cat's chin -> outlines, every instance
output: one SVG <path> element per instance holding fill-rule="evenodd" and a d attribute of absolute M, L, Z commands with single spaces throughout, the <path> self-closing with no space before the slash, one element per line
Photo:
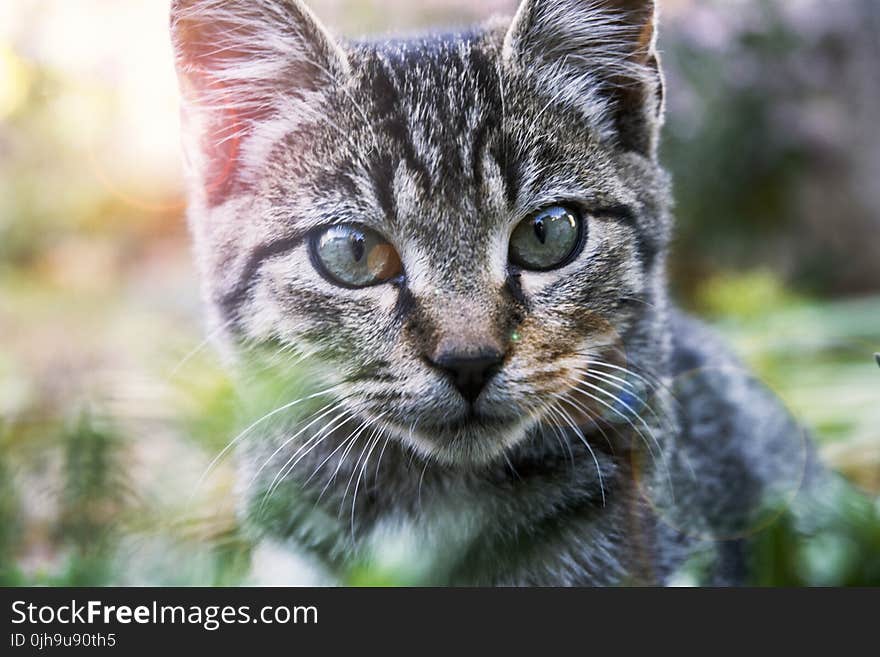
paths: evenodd
<path fill-rule="evenodd" d="M 400 439 L 414 448 L 426 458 L 437 461 L 449 466 L 470 467 L 487 465 L 503 459 L 505 451 L 524 440 L 533 422 L 530 418 L 496 418 L 470 418 L 453 423 L 439 424 L 419 424 L 399 430 Z"/>

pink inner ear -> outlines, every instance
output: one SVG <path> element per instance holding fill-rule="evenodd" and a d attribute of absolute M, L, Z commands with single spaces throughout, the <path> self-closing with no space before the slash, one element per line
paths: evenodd
<path fill-rule="evenodd" d="M 236 168 L 240 151 L 241 131 L 244 125 L 239 119 L 234 109 L 228 108 L 222 111 L 221 116 L 222 120 L 216 133 L 218 139 L 212 146 L 206 143 L 204 147 L 206 155 L 209 160 L 208 176 L 205 182 L 205 190 L 208 198 L 214 201 L 218 201 L 226 197 L 231 189 L 233 174 Z M 224 138 L 220 135 L 229 135 Z M 208 135 L 204 140 L 208 141 Z"/>
<path fill-rule="evenodd" d="M 206 195 L 212 203 L 220 201 L 229 195 L 238 161 L 242 136 L 246 124 L 240 120 L 236 111 L 231 107 L 226 107 L 217 115 L 217 119 L 211 127 L 203 136 L 203 150 L 207 163 L 207 168 L 204 182 Z"/>
<path fill-rule="evenodd" d="M 231 190 L 240 153 L 241 140 L 245 135 L 249 125 L 238 109 L 234 91 L 211 74 L 203 70 L 190 72 L 187 77 L 185 95 L 189 100 L 190 106 L 189 111 L 196 120 L 203 123 L 197 128 L 201 136 L 200 144 L 204 191 L 210 204 L 214 205 L 226 198 Z M 205 103 L 205 98 L 211 98 L 210 103 Z"/>
<path fill-rule="evenodd" d="M 216 22 L 181 20 L 176 25 L 176 37 L 181 75 L 182 94 L 186 101 L 185 120 L 192 123 L 188 127 L 199 137 L 197 158 L 203 187 L 208 203 L 212 206 L 222 202 L 231 192 L 240 158 L 241 144 L 250 127 L 252 117 L 247 117 L 250 98 L 242 98 L 242 91 L 213 73 L 236 60 L 246 61 L 246 54 L 224 43 L 224 36 L 234 33 L 235 27 Z M 246 35 L 241 35 L 244 43 Z"/>

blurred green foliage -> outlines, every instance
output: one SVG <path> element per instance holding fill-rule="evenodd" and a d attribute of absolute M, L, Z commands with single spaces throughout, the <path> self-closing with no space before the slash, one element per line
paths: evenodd
<path fill-rule="evenodd" d="M 823 295 L 877 291 L 880 270 L 876 237 L 880 228 L 880 199 L 875 182 L 878 177 L 880 138 L 873 124 L 880 104 L 880 78 L 873 73 L 880 53 L 880 5 L 873 0 L 755 0 L 744 2 L 704 0 L 667 13 L 660 39 L 668 81 L 668 114 L 662 156 L 674 175 L 678 230 L 672 267 L 677 287 L 687 301 L 702 278 L 729 270 L 768 268 L 786 285 L 807 293 Z"/>
<path fill-rule="evenodd" d="M 749 562 L 752 584 L 759 586 L 880 586 L 880 499 L 874 500 L 840 481 L 836 481 L 821 499 L 799 504 L 797 510 L 768 508 L 767 512 L 779 516 L 769 527 L 751 539 L 749 546 Z"/>

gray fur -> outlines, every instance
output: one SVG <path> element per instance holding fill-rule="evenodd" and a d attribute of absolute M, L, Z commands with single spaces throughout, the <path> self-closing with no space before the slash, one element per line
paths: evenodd
<path fill-rule="evenodd" d="M 715 555 L 715 581 L 733 583 L 744 577 L 738 545 L 753 529 L 753 514 L 766 494 L 792 495 L 807 469 L 808 444 L 779 403 L 747 375 L 705 329 L 669 308 L 664 261 L 671 230 L 669 179 L 656 160 L 663 115 L 663 85 L 656 49 L 655 8 L 650 0 L 526 0 L 513 21 L 498 20 L 467 33 L 394 40 L 337 43 L 298 0 L 177 0 L 172 8 L 172 32 L 184 94 L 191 195 L 190 216 L 207 304 L 226 353 L 242 368 L 253 345 L 271 345 L 311 362 L 317 381 L 335 386 L 331 411 L 310 428 L 295 419 L 264 424 L 239 450 L 245 514 L 259 535 L 289 544 L 337 570 L 396 535 L 430 563 L 419 580 L 427 583 L 565 585 L 665 582 L 692 555 Z M 405 265 L 404 281 L 355 291 L 335 286 L 316 273 L 307 249 L 311 229 L 350 221 L 372 227 L 394 243 Z M 587 244 L 577 260 L 555 272 L 513 272 L 507 262 L 507 241 L 516 224 L 540 208 L 561 201 L 576 204 L 589 219 Z M 505 354 L 504 364 L 471 411 L 448 382 L 424 362 L 426 355 L 446 344 L 495 346 Z M 620 392 L 637 384 L 644 389 L 645 409 L 620 404 Z"/>

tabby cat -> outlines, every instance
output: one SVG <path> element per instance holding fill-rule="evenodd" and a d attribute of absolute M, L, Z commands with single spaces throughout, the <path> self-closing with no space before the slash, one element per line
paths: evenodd
<path fill-rule="evenodd" d="M 236 436 L 243 518 L 259 539 L 305 559 L 334 578 L 402 551 L 411 583 L 479 585 L 598 585 L 674 583 L 688 565 L 700 562 L 705 583 L 734 584 L 746 580 L 743 542 L 763 526 L 757 511 L 768 497 L 790 499 L 816 467 L 806 436 L 771 393 L 749 375 L 707 329 L 669 306 L 665 268 L 671 229 L 670 179 L 657 161 L 665 92 L 656 43 L 657 11 L 654 0 L 525 0 L 514 16 L 459 33 L 348 42 L 333 38 L 301 0 L 175 0 L 170 24 L 182 89 L 191 225 L 210 321 L 233 370 L 243 372 L 258 351 L 271 353 L 300 391 Z M 251 369 L 240 378 L 243 391 L 260 379 Z M 280 572 L 268 573 L 270 583 L 285 583 Z"/>

